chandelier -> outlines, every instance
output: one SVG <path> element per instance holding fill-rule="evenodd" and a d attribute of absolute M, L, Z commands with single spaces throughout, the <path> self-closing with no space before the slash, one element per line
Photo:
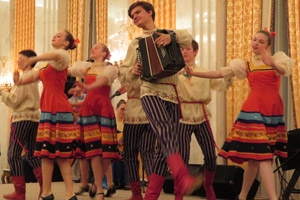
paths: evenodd
<path fill-rule="evenodd" d="M 9 57 L 3 56 L 1 57 L 0 58 L 0 66 L 1 64 L 0 71 L 0 86 L 3 87 L 12 87 L 13 83 L 13 74 L 14 66 L 13 59 Z"/>
<path fill-rule="evenodd" d="M 111 34 L 109 35 L 108 40 L 108 46 L 111 52 L 111 61 L 114 63 L 118 63 L 116 64 L 121 65 L 126 55 L 128 45 L 133 38 L 137 28 L 135 28 L 135 26 L 132 22 L 128 22 L 128 21 L 127 17 L 121 17 L 119 18 L 115 18 L 114 21 L 114 25 L 112 26 L 116 27 L 115 31 Z"/>

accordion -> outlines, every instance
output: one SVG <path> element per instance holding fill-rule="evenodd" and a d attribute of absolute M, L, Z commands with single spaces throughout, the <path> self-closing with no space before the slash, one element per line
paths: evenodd
<path fill-rule="evenodd" d="M 163 78 L 176 74 L 179 71 L 185 66 L 185 62 L 182 55 L 180 48 L 176 41 L 176 39 L 173 33 L 169 31 L 165 30 L 159 30 L 156 32 L 166 33 L 170 34 L 171 38 L 171 43 L 163 47 L 158 47 L 154 42 L 158 35 L 155 33 L 150 36 L 143 38 L 139 38 L 138 42 L 139 46 L 137 49 L 137 54 L 138 62 L 140 62 L 143 68 L 141 78 L 142 79 L 151 82 Z"/>

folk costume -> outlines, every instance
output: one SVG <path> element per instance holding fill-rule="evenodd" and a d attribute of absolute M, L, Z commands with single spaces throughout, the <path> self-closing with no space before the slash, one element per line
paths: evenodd
<path fill-rule="evenodd" d="M 88 91 L 81 106 L 77 122 L 77 129 L 79 134 L 77 155 L 82 158 L 86 158 L 88 159 L 94 156 L 101 156 L 102 158 L 115 159 L 120 159 L 117 146 L 117 134 L 116 121 L 113 107 L 109 96 L 110 92 L 110 86 L 118 74 L 118 67 L 111 65 L 107 65 L 107 62 L 95 63 L 79 61 L 73 67 L 69 68 L 69 73 L 80 78 L 85 78 L 86 85 L 93 83 L 98 77 L 105 76 L 109 79 L 109 85 L 102 86 Z M 87 68 L 87 73 L 82 73 L 85 72 L 84 68 Z"/>
<path fill-rule="evenodd" d="M 50 61 L 48 65 L 44 68 L 40 69 L 39 73 L 39 77 L 43 84 L 43 89 L 40 100 L 41 115 L 38 130 L 36 141 L 36 147 L 34 155 L 38 157 L 54 159 L 57 158 L 72 158 L 75 156 L 76 142 L 76 132 L 73 119 L 72 108 L 64 91 L 65 84 L 67 77 L 68 64 L 70 59 L 69 54 L 66 50 L 60 49 L 55 51 L 61 55 L 61 59 L 58 61 Z"/>
<path fill-rule="evenodd" d="M 273 160 L 273 156 L 287 157 L 287 136 L 284 116 L 283 103 L 279 92 L 280 90 L 280 77 L 274 69 L 269 66 L 263 65 L 254 65 L 255 61 L 261 60 L 261 56 L 255 56 L 249 63 L 239 59 L 232 60 L 230 63 L 230 67 L 226 67 L 220 72 L 227 78 L 235 76 L 240 79 L 247 78 L 251 90 L 246 100 L 243 105 L 239 114 L 229 134 L 228 134 L 224 144 L 219 154 L 221 156 L 229 159 L 237 163 L 242 163 L 249 160 L 263 161 L 264 160 Z M 283 76 L 289 76 L 293 61 L 284 52 L 278 52 L 273 56 L 274 62 L 286 66 L 286 72 Z"/>

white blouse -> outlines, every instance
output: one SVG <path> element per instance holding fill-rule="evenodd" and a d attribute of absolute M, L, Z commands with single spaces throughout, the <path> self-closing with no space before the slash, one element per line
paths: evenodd
<path fill-rule="evenodd" d="M 247 64 L 244 60 L 240 59 L 234 59 L 229 63 L 229 67 L 224 67 L 220 69 L 222 75 L 227 79 L 231 78 L 234 76 L 235 76 L 239 79 L 243 79 L 247 77 L 246 68 L 247 68 Z M 293 59 L 292 59 L 285 54 L 285 53 L 281 51 L 274 53 L 273 58 L 275 63 L 278 64 L 282 65 L 286 67 L 286 71 L 284 75 L 284 76 L 288 77 L 291 73 L 291 70 L 294 63 Z"/>
<path fill-rule="evenodd" d="M 61 49 L 57 49 L 59 50 L 55 50 L 54 52 L 59 54 L 60 55 L 60 59 L 57 61 L 51 60 L 49 61 L 49 65 L 50 65 L 58 71 L 62 71 L 63 70 L 67 67 L 68 67 L 70 60 L 70 56 L 67 50 Z"/>

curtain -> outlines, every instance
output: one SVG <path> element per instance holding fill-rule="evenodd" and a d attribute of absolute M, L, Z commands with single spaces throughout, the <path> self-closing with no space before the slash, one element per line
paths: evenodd
<path fill-rule="evenodd" d="M 296 128 L 300 128 L 300 89 L 299 91 L 300 85 L 300 69 L 299 71 L 300 65 L 299 61 L 300 59 L 300 45 L 299 47 L 300 41 L 300 1 L 298 0 L 289 0 L 288 2 L 287 0 L 288 8 L 288 15 L 289 35 L 290 55 L 295 61 L 295 65 L 293 66 L 291 78 L 291 85 L 293 97 L 293 104 L 294 112 L 295 124 Z"/>
<path fill-rule="evenodd" d="M 227 65 L 233 58 L 240 58 L 248 61 L 251 57 L 250 41 L 256 31 L 260 30 L 261 26 L 261 0 L 243 0 L 245 1 L 228 0 L 227 5 L 227 43 L 226 48 L 227 56 L 226 54 Z M 249 87 L 246 79 L 242 81 L 235 81 L 233 85 L 227 92 L 227 110 L 227 132 L 229 132 L 239 112 L 242 105 L 248 94 L 247 92 Z"/>
<path fill-rule="evenodd" d="M 165 1 L 157 0 L 149 0 L 148 2 L 152 3 L 152 4 L 154 7 L 156 13 L 155 22 L 158 28 L 173 29 L 175 28 L 176 24 L 176 0 L 163 0 Z"/>
<path fill-rule="evenodd" d="M 175 29 L 176 25 L 176 0 L 145 0 L 145 1 L 150 3 L 153 5 L 155 12 L 155 23 L 158 28 L 169 29 Z M 141 33 L 142 30 L 136 27 L 137 26 L 132 26 L 133 38 L 138 37 Z M 132 1 L 131 3 L 138 1 L 140 0 L 130 0 Z"/>
<path fill-rule="evenodd" d="M 108 23 L 108 0 L 95 0 L 95 4 L 96 20 L 95 24 L 97 25 L 95 26 L 96 32 L 96 43 L 102 42 L 101 43 L 107 44 L 108 34 L 107 35 Z"/>
<path fill-rule="evenodd" d="M 255 32 L 261 29 L 261 18 L 262 4 L 261 0 L 227 0 L 227 28 L 226 63 L 228 64 L 232 59 L 237 58 L 248 60 L 251 58 L 251 53 L 250 42 Z M 228 90 L 226 96 L 226 109 L 227 113 L 226 117 L 227 129 L 228 134 L 240 110 L 242 105 L 248 94 L 249 86 L 247 80 L 244 80 L 235 80 L 233 85 Z"/>
<path fill-rule="evenodd" d="M 14 56 L 15 68 L 17 67 L 18 53 L 22 50 L 26 49 L 30 49 L 34 50 L 35 31 L 35 0 L 19 0 L 17 4 L 14 0 L 13 2 L 14 14 L 14 32 L 13 30 L 14 40 L 13 42 L 14 46 Z M 11 116 L 12 112 L 11 108 L 10 110 L 9 108 L 9 116 Z"/>
<path fill-rule="evenodd" d="M 35 0 L 20 0 L 16 1 L 12 1 L 12 8 L 14 8 L 14 29 L 13 33 L 14 37 L 13 36 L 14 54 L 14 58 L 15 62 L 17 60 L 19 51 L 26 49 L 34 49 L 34 47 L 35 41 L 34 43 L 35 35 Z"/>
<path fill-rule="evenodd" d="M 67 22 L 68 27 L 68 31 L 73 35 L 75 39 L 79 39 L 80 43 L 78 43 L 77 48 L 71 51 L 70 52 L 71 59 L 70 64 L 72 67 L 72 63 L 78 60 L 83 60 L 83 56 L 84 44 L 81 43 L 82 42 L 84 41 L 85 29 L 84 25 L 85 21 L 85 12 L 84 14 L 85 8 L 85 0 L 68 0 L 68 24 Z"/>

